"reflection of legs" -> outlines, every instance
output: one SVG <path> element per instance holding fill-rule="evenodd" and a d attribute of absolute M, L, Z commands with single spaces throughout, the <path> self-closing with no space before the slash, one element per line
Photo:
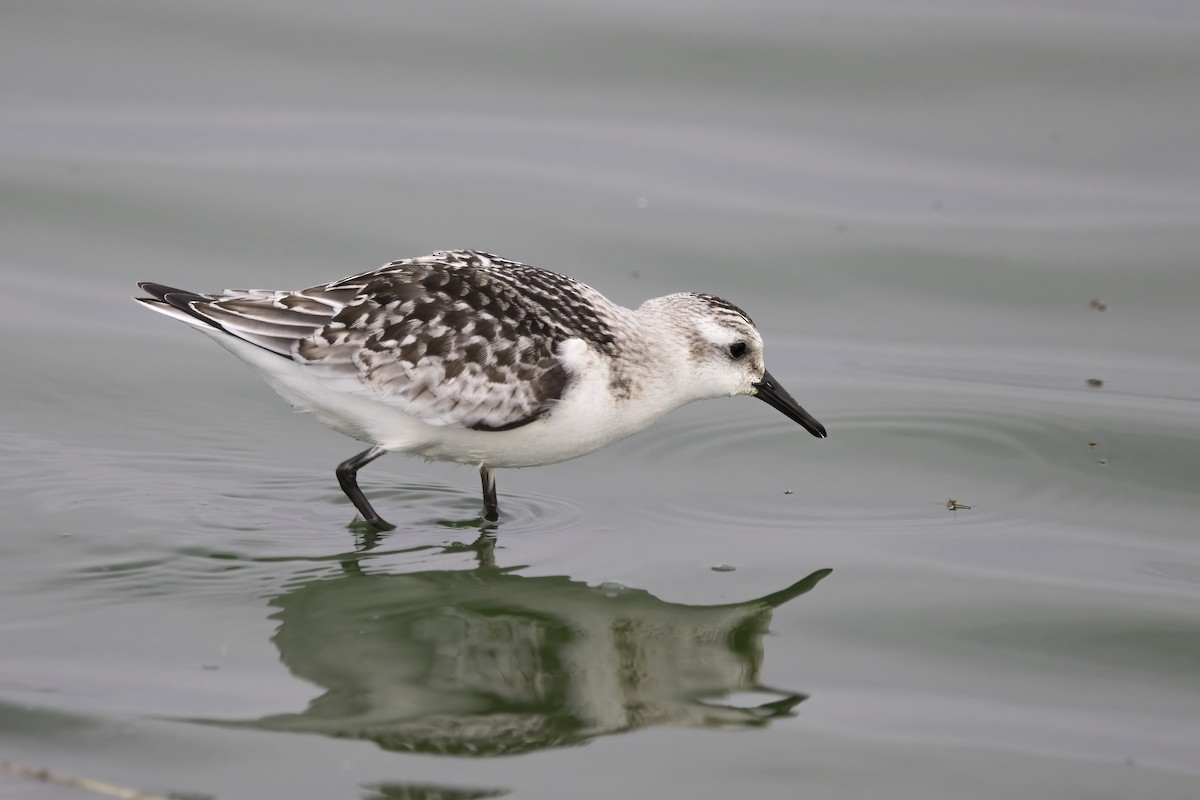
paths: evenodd
<path fill-rule="evenodd" d="M 498 507 L 496 489 L 496 482 L 494 472 L 490 467 L 480 466 L 480 473 L 482 482 L 484 506 L 484 520 L 494 522 L 498 520 Z"/>
<path fill-rule="evenodd" d="M 361 514 L 369 525 L 379 529 L 390 529 L 394 527 L 381 518 L 372 507 L 358 486 L 356 476 L 359 469 L 384 455 L 386 451 L 382 447 L 375 446 L 343 462 L 336 468 L 336 474 L 340 485 L 344 492 Z"/>

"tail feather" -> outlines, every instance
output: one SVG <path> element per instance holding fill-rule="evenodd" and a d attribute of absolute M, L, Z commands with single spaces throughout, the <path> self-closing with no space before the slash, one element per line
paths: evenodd
<path fill-rule="evenodd" d="M 285 292 L 262 290 L 227 290 L 221 295 L 200 294 L 152 282 L 142 282 L 138 284 L 149 296 L 133 298 L 151 309 L 205 330 L 211 334 L 214 330 L 257 346 L 291 360 L 295 344 L 326 325 L 345 303 L 347 292 L 330 292 L 316 286 L 311 296 L 301 292 Z"/>

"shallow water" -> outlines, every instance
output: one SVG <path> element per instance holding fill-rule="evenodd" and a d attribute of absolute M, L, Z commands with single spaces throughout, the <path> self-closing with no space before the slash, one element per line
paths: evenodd
<path fill-rule="evenodd" d="M 0 27 L 0 227 L 5 381 L 0 384 L 0 759 L 147 790 L 223 798 L 646 797 L 1195 797 L 1200 765 L 1200 345 L 1199 13 L 1167 1 L 1131 3 L 754 3 L 453 6 L 114 3 L 15 6 Z M 400 530 L 377 538 L 357 529 L 331 469 L 359 446 L 295 414 L 222 349 L 128 301 L 139 279 L 197 288 L 306 285 L 455 245 L 477 247 L 572 274 L 627 304 L 678 289 L 710 290 L 744 306 L 765 333 L 770 370 L 831 432 L 820 442 L 762 404 L 743 398 L 696 404 L 611 449 L 556 467 L 498 473 L 503 520 L 481 543 L 474 471 L 391 456 L 363 470 L 363 489 Z M 68 790 L 0 773 L 6 797 L 69 797 Z"/>

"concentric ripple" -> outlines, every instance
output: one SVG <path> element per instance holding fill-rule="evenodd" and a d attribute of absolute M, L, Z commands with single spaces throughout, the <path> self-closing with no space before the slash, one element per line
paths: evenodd
<path fill-rule="evenodd" d="M 1043 392 L 981 391 L 979 384 L 966 381 L 962 390 L 945 387 L 935 395 L 885 380 L 879 385 L 856 389 L 849 404 L 819 416 L 831 432 L 828 440 L 816 441 L 772 418 L 708 414 L 700 424 L 667 424 L 631 444 L 632 460 L 666 482 L 673 473 L 688 474 L 686 483 L 669 485 L 651 515 L 729 529 L 849 527 L 886 530 L 954 524 L 958 531 L 980 532 L 1018 520 L 1085 509 L 1096 515 L 1119 501 L 1114 490 L 1122 480 L 1137 480 L 1135 459 L 1150 455 L 1142 442 L 1155 431 L 1130 431 L 1128 422 L 1114 422 L 1117 410 L 1098 409 L 1087 394 L 1064 393 L 1048 399 Z M 831 479 L 832 475 L 855 475 L 854 483 Z"/>
<path fill-rule="evenodd" d="M 485 523 L 480 517 L 482 500 L 475 476 L 464 470 L 462 485 L 453 485 L 426 483 L 418 484 L 409 483 L 385 489 L 366 489 L 377 509 L 402 530 L 439 532 L 443 534 L 462 529 L 497 529 L 507 536 L 568 530 L 578 527 L 586 519 L 583 507 L 569 498 L 537 493 L 510 493 L 502 491 L 500 497 L 502 513 L 500 523 Z M 339 491 L 324 495 L 331 502 L 340 503 L 352 511 Z"/>
<path fill-rule="evenodd" d="M 367 560 L 405 570 L 444 563 L 445 548 L 457 541 L 472 541 L 485 531 L 509 537 L 540 533 L 557 533 L 578 526 L 583 516 L 577 505 L 556 498 L 527 494 L 505 495 L 502 523 L 484 523 L 478 516 L 479 498 L 468 489 L 437 484 L 411 484 L 371 492 L 373 499 L 398 529 L 377 534 L 348 524 L 355 512 L 340 493 L 331 491 L 317 479 L 264 479 L 255 490 L 206 487 L 212 498 L 190 507 L 191 522 L 167 532 L 156 544 L 141 544 L 137 558 L 107 551 L 91 554 L 74 573 L 88 582 L 112 587 L 120 596 L 198 595 L 271 594 L 287 581 L 318 578 L 340 572 L 347 561 Z M 316 504 L 321 507 L 320 517 L 334 518 L 333 525 L 304 518 Z"/>

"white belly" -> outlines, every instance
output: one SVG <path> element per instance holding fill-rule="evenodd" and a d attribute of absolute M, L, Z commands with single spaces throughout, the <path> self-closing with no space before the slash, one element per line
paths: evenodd
<path fill-rule="evenodd" d="M 430 459 L 501 468 L 539 466 L 569 460 L 605 446 L 644 429 L 675 406 L 614 399 L 608 389 L 608 369 L 599 356 L 576 339 L 563 350 L 574 377 L 562 400 L 557 402 L 545 417 L 509 431 L 479 431 L 455 425 L 433 425 L 367 395 L 333 391 L 302 365 L 217 331 L 204 331 L 257 370 L 270 386 L 297 410 L 313 413 L 322 423 L 350 437 L 381 446 L 388 451 L 408 453 Z"/>

